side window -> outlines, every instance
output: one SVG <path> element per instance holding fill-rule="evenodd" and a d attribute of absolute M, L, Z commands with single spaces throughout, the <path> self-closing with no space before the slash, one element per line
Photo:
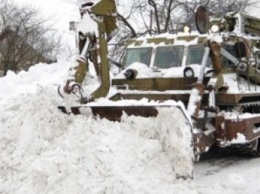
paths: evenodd
<path fill-rule="evenodd" d="M 181 66 L 183 57 L 184 47 L 182 46 L 169 46 L 165 47 L 158 47 L 156 50 L 154 65 L 155 67 L 162 68 L 166 68 L 177 67 Z"/>
<path fill-rule="evenodd" d="M 203 57 L 205 49 L 206 48 L 202 45 L 191 45 L 188 47 L 188 51 L 186 65 L 200 65 L 202 62 Z M 210 67 L 212 64 L 211 58 L 209 57 L 207 62 L 207 66 Z"/>
<path fill-rule="evenodd" d="M 143 63 L 147 65 L 148 67 L 150 64 L 150 63 L 152 52 L 152 48 L 148 47 L 146 48 L 131 48 L 127 49 L 126 54 L 124 60 L 124 66 L 126 67 L 136 62 Z"/>

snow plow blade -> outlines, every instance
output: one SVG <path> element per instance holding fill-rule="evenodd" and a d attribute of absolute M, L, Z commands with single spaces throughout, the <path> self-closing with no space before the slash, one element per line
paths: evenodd
<path fill-rule="evenodd" d="M 185 112 L 181 106 L 167 105 L 125 105 L 121 106 L 117 105 L 100 106 L 96 105 L 89 105 L 92 103 L 84 105 L 71 107 L 59 106 L 58 108 L 64 113 L 70 114 L 92 116 L 98 121 L 101 119 L 105 119 L 122 123 L 122 131 L 125 125 L 130 125 L 136 132 L 140 136 L 144 138 L 154 140 L 160 142 L 162 152 L 166 155 L 176 177 L 177 178 L 189 179 L 193 177 L 193 163 L 194 159 L 192 127 L 190 123 L 190 119 L 186 116 Z"/>
<path fill-rule="evenodd" d="M 90 113 L 95 116 L 99 116 L 100 118 L 104 118 L 109 120 L 112 121 L 120 121 L 121 118 L 123 114 L 124 113 L 129 116 L 153 117 L 155 117 L 158 115 L 158 109 L 165 108 L 170 108 L 170 106 L 91 106 L 85 105 L 83 106 L 74 106 L 67 108 L 69 107 L 63 106 L 58 106 L 58 107 L 63 113 L 67 113 L 68 114 L 72 113 L 76 115 L 80 114 L 85 115 L 89 115 Z M 181 107 L 175 106 L 182 111 Z"/>

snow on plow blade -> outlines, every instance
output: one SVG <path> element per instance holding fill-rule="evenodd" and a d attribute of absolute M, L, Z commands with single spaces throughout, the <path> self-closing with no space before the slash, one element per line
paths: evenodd
<path fill-rule="evenodd" d="M 177 178 L 183 178 L 185 179 L 193 177 L 193 163 L 194 159 L 192 139 L 192 128 L 189 119 L 180 105 L 173 106 L 171 105 L 138 105 L 110 106 L 96 106 L 86 104 L 88 105 L 70 107 L 60 106 L 58 107 L 62 112 L 67 113 L 79 114 L 89 116 L 93 115 L 95 117 L 103 119 L 104 118 L 113 121 L 119 121 L 122 123 L 128 123 L 134 128 L 140 130 L 142 135 L 149 139 L 157 139 L 160 143 L 163 151 L 167 156 L 170 164 Z"/>

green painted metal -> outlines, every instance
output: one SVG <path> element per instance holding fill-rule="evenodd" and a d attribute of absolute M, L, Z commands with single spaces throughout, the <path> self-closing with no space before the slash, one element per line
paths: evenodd
<path fill-rule="evenodd" d="M 196 82 L 197 78 L 169 78 L 155 77 L 157 78 L 142 78 L 129 80 L 127 79 L 113 79 L 112 81 L 112 85 L 119 89 L 137 90 L 146 91 L 157 91 L 178 90 L 191 90 L 192 86 L 192 84 Z M 207 83 L 209 79 L 205 78 L 204 82 Z"/>
<path fill-rule="evenodd" d="M 100 16 L 103 18 L 99 21 L 100 20 L 94 20 L 97 22 L 98 26 L 98 33 L 99 31 L 98 37 L 99 51 L 100 60 L 100 64 L 98 64 L 100 67 L 100 71 L 101 85 L 91 94 L 91 98 L 95 99 L 106 96 L 109 90 L 110 86 L 109 66 L 109 62 L 107 57 L 108 53 L 107 47 L 107 42 L 109 38 L 113 31 L 117 28 L 116 23 L 116 10 L 115 1 L 113 0 L 102 0 L 91 8 L 92 13 L 96 15 L 96 16 Z"/>
<path fill-rule="evenodd" d="M 103 16 L 104 30 L 106 32 L 107 36 L 110 36 L 113 31 L 117 28 L 116 21 L 116 14 L 117 14 L 115 2 L 114 0 L 103 0 L 95 4 L 91 9 L 92 13 L 93 13 L 98 16 Z"/>

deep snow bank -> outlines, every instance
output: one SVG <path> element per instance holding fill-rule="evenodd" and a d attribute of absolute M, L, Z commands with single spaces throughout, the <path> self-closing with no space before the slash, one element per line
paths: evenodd
<path fill-rule="evenodd" d="M 20 88 L 1 96 L 0 105 L 1 112 L 0 117 L 0 193 L 91 193 L 95 194 L 104 193 L 110 194 L 125 193 L 197 193 L 192 181 L 177 180 L 175 175 L 192 171 L 192 151 L 190 145 L 189 125 L 177 110 L 166 110 L 161 112 L 157 120 L 134 117 L 124 117 L 121 123 L 90 117 L 69 115 L 62 114 L 56 107 L 59 100 L 56 91 L 57 82 L 62 82 L 66 65 L 56 64 L 52 66 L 38 65 L 28 72 L 16 75 L 10 74 L 11 80 L 9 76 L 0 79 L 0 91 L 4 91 L 7 85 Z M 168 114 L 175 114 L 175 120 Z M 7 84 L 2 85 L 3 81 Z"/>
<path fill-rule="evenodd" d="M 177 191 L 182 191 L 176 183 L 176 171 L 191 169 L 191 164 L 181 157 L 186 148 L 178 150 L 173 145 L 182 143 L 175 134 L 170 134 L 169 127 L 174 128 L 172 124 L 163 119 L 169 112 L 165 112 L 159 116 L 163 123 L 157 122 L 147 119 L 132 117 L 123 119 L 121 123 L 81 116 L 65 115 L 59 112 L 52 100 L 52 96 L 40 87 L 36 95 L 28 94 L 22 94 L 8 100 L 8 104 L 1 104 L 1 109 L 4 110 L 0 117 L 0 150 L 1 154 L 0 169 L 0 191 L 4 193 L 99 193 L 159 193 Z M 179 129 L 185 129 L 186 125 L 184 120 Z M 188 134 L 183 133 L 178 136 L 183 137 Z M 175 164 L 177 169 L 171 169 Z"/>

